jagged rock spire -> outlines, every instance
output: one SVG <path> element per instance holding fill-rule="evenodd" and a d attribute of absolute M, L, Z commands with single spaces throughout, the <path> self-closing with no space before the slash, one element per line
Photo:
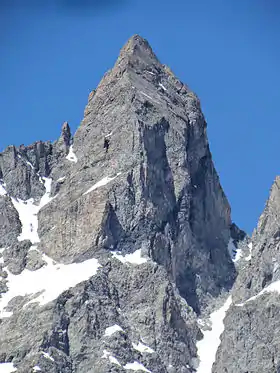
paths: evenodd
<path fill-rule="evenodd" d="M 71 138 L 71 132 L 70 127 L 67 121 L 65 121 L 62 126 L 62 129 L 61 136 L 63 140 L 66 147 L 68 147 L 70 146 Z"/>

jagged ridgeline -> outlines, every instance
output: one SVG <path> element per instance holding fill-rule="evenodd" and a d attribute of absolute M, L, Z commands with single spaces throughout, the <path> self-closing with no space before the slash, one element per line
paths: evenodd
<path fill-rule="evenodd" d="M 222 189 L 212 161 L 206 131 L 206 124 L 197 96 L 157 59 L 147 41 L 137 35 L 132 37 L 122 49 L 113 69 L 106 73 L 99 85 L 89 96 L 82 122 L 73 137 L 67 122 L 63 124 L 61 137 L 56 142 L 37 142 L 29 146 L 8 147 L 0 156 L 0 372 L 95 373 L 142 371 L 156 373 L 210 373 L 214 362 L 215 372 L 245 372 L 246 364 L 236 365 L 239 354 L 245 362 L 242 334 L 236 351 L 232 346 L 232 341 L 223 336 L 216 363 L 215 358 L 224 326 L 223 321 L 227 310 L 226 325 L 233 330 L 230 320 L 248 309 L 246 304 L 238 308 L 232 302 L 238 295 L 228 296 L 239 270 L 251 264 L 254 257 L 249 239 L 231 220 L 229 204 Z M 252 290 L 239 293 L 238 303 L 261 289 L 251 279 Z M 237 280 L 236 288 L 243 288 L 247 281 Z M 248 372 L 269 372 L 258 370 L 252 365 Z M 269 274 L 265 283 L 273 279 Z"/>

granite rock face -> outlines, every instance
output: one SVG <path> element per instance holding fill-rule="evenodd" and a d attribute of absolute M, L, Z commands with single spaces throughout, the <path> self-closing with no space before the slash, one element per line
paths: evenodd
<path fill-rule="evenodd" d="M 249 238 L 231 221 L 230 206 L 222 189 L 211 156 L 206 131 L 206 124 L 197 96 L 157 59 L 147 41 L 135 34 L 123 48 L 114 67 L 105 75 L 96 89 L 89 96 L 81 124 L 73 137 L 68 122 L 63 124 L 60 138 L 54 142 L 37 142 L 29 146 L 9 147 L 0 155 L 0 304 L 0 363 L 12 363 L 19 373 L 39 372 L 94 373 L 143 371 L 157 373 L 189 373 L 197 371 L 197 343 L 203 336 L 197 317 L 206 316 L 221 301 L 219 297 L 232 289 L 233 302 L 243 301 L 261 290 L 259 273 L 252 274 L 251 289 L 246 287 L 248 272 L 242 265 L 250 266 L 259 251 L 259 258 L 256 262 L 268 284 L 277 278 L 272 276 L 263 251 L 255 248 L 266 237 L 276 230 L 277 218 L 264 218 L 254 236 L 252 260 L 247 262 Z M 214 372 L 231 372 L 223 358 L 228 352 L 227 329 L 231 335 L 237 332 L 231 321 L 248 306 L 236 308 L 232 306 L 225 319 L 226 328 L 214 368 Z M 240 250 L 244 251 L 240 267 L 235 265 L 231 253 Z M 104 147 L 104 138 L 109 140 L 108 152 Z M 255 372 L 256 361 L 248 371 Z M 275 211 L 272 202 L 267 209 Z M 94 258 L 100 266 L 94 269 Z M 278 256 L 267 249 L 273 258 Z M 275 188 L 274 199 L 279 198 Z M 262 317 L 259 311 L 254 318 Z"/>

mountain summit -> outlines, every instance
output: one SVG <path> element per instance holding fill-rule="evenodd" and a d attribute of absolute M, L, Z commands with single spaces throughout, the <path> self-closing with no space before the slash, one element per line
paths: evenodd
<path fill-rule="evenodd" d="M 206 132 L 206 124 L 197 96 L 164 65 L 160 63 L 146 40 L 135 34 L 122 49 L 114 67 L 106 73 L 98 86 L 89 96 L 82 122 L 73 137 L 68 122 L 63 123 L 61 137 L 55 142 L 37 142 L 29 146 L 8 147 L 0 156 L 0 371 L 26 373 L 38 371 L 52 373 L 96 373 L 141 371 L 156 373 L 172 373 L 211 372 L 223 327 L 223 318 L 231 303 L 229 292 L 234 284 L 239 269 L 236 262 L 250 251 L 248 236 L 231 222 L 230 207 L 213 164 Z M 208 318 L 217 307 L 222 307 L 213 322 L 212 329 L 208 327 Z M 221 344 L 217 372 L 225 372 Z M 211 352 L 203 345 L 210 340 Z"/>

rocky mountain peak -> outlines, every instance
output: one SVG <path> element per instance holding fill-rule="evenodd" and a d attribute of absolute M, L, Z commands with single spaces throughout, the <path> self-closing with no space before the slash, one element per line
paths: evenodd
<path fill-rule="evenodd" d="M 160 63 L 157 57 L 153 51 L 147 40 L 138 35 L 134 35 L 134 36 L 130 38 L 121 50 L 119 55 L 114 66 L 111 71 L 108 72 L 101 81 L 99 85 L 99 88 L 103 86 L 105 82 L 106 83 L 110 81 L 112 82 L 124 78 L 122 77 L 128 78 L 132 74 L 138 74 L 140 78 L 141 72 L 148 71 L 152 72 L 156 74 L 164 69 Z"/>
<path fill-rule="evenodd" d="M 68 122 L 63 123 L 60 138 L 53 143 L 39 142 L 18 148 L 10 147 L 0 155 L 0 363 L 11 364 L 21 373 L 40 371 L 44 373 L 96 373 L 142 371 L 156 373 L 199 373 L 198 364 L 202 354 L 196 344 L 208 327 L 202 320 L 231 289 L 237 274 L 233 252 L 248 237 L 231 220 L 231 210 L 213 163 L 206 131 L 207 126 L 197 96 L 164 65 L 160 63 L 146 40 L 135 34 L 124 46 L 115 65 L 103 78 L 97 88 L 90 93 L 82 121 L 73 138 Z M 265 265 L 264 274 L 266 284 L 272 279 Z"/>
<path fill-rule="evenodd" d="M 100 191 L 90 210 L 91 228 L 85 225 L 79 229 L 87 231 L 77 253 L 78 235 L 72 232 L 72 237 L 68 244 L 51 242 L 52 234 L 41 238 L 49 255 L 54 255 L 67 261 L 78 255 L 85 255 L 94 241 L 98 248 L 119 250 L 124 253 L 132 253 L 140 248 L 166 269 L 177 285 L 180 293 L 198 313 L 204 307 L 207 297 L 218 295 L 221 290 L 230 286 L 235 276 L 235 271 L 227 249 L 231 225 L 230 208 L 212 161 L 206 131 L 206 123 L 196 96 L 163 65 L 159 63 L 147 41 L 136 34 L 125 45 L 113 69 L 106 74 L 87 104 L 84 118 L 73 139 L 73 148 L 78 159 L 72 175 L 72 184 L 67 186 L 66 205 L 70 203 L 69 195 L 73 195 L 73 204 L 90 186 L 93 181 L 108 177 L 116 179 L 117 186 L 108 194 Z M 106 153 L 103 146 L 105 137 L 109 138 L 109 149 Z M 48 218 L 56 219 L 56 212 L 48 211 Z"/>
<path fill-rule="evenodd" d="M 133 61 L 139 60 L 152 62 L 158 63 L 158 60 L 151 47 L 147 40 L 143 38 L 139 35 L 133 35 L 127 42 L 121 50 L 118 58 L 117 63 L 119 63 L 124 59 L 131 61 L 135 60 Z"/>

